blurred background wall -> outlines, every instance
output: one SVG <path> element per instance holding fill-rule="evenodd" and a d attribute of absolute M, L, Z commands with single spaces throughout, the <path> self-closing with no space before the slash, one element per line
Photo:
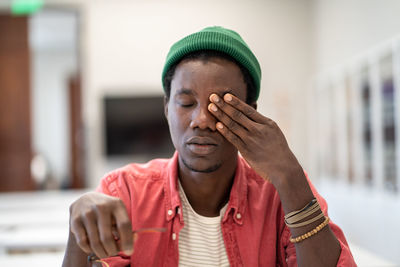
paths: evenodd
<path fill-rule="evenodd" d="M 348 1 L 340 0 L 333 1 L 323 0 L 315 0 L 312 5 L 313 13 L 313 53 L 314 68 L 313 73 L 320 72 L 328 68 L 331 68 L 339 64 L 343 64 L 363 52 L 399 34 L 400 21 L 397 13 L 400 9 L 400 2 L 388 0 L 384 3 L 372 0 L 352 0 Z"/>
<path fill-rule="evenodd" d="M 396 224 L 400 219 L 400 198 L 398 190 L 386 190 L 375 183 L 364 183 L 365 176 L 357 183 L 350 179 L 349 165 L 363 170 L 364 165 L 355 163 L 345 156 L 350 142 L 346 134 L 329 130 L 336 124 L 334 116 L 345 118 L 352 105 L 334 101 L 336 93 L 348 83 L 358 90 L 363 61 L 372 70 L 368 62 L 379 55 L 380 51 L 396 41 L 400 33 L 400 2 L 395 0 L 380 1 L 376 0 L 306 0 L 200 1 L 162 0 L 139 1 L 118 0 L 114 1 L 52 0 L 45 1 L 39 10 L 22 16 L 10 15 L 11 1 L 0 0 L 0 41 L 7 44 L 3 54 L 10 61 L 10 53 L 22 54 L 9 46 L 11 33 L 18 32 L 25 45 L 25 86 L 17 85 L 31 105 L 25 110 L 3 108 L 0 121 L 1 130 L 0 148 L 3 152 L 2 168 L 14 169 L 7 162 L 11 144 L 21 142 L 13 137 L 17 131 L 8 131 L 8 124 L 19 110 L 27 119 L 26 135 L 21 137 L 26 143 L 28 158 L 19 164 L 27 169 L 21 179 L 1 175 L 0 188 L 4 191 L 35 189 L 51 189 L 94 188 L 106 172 L 133 161 L 143 162 L 156 156 L 170 156 L 173 151 L 166 141 L 155 146 L 167 149 L 154 151 L 148 146 L 140 146 L 134 141 L 126 145 L 129 150 L 113 149 L 109 144 L 116 141 L 121 131 L 129 131 L 143 143 L 150 144 L 158 138 L 169 138 L 155 135 L 147 140 L 142 133 L 162 129 L 162 110 L 156 109 L 163 95 L 160 78 L 165 58 L 170 46 L 181 37 L 211 25 L 219 25 L 237 30 L 254 52 L 260 62 L 263 74 L 261 95 L 258 104 L 259 111 L 277 122 L 285 134 L 293 151 L 322 195 L 329 201 L 332 219 L 341 226 L 352 243 L 389 261 L 384 264 L 400 263 L 398 252 L 400 248 L 394 236 L 399 235 Z M 8 92 L 9 83 L 2 83 L 2 77 L 11 77 L 9 73 L 19 74 L 20 69 L 16 64 L 12 69 L 10 63 L 0 58 L 0 92 L 4 102 L 24 106 L 23 102 L 6 102 L 4 96 L 10 96 Z M 9 30 L 16 19 L 22 20 L 27 33 Z M 331 156 L 335 150 L 330 139 L 335 134 L 339 152 Z M 332 162 L 337 162 L 342 171 L 329 172 Z M 154 124 L 146 124 L 143 118 L 154 119 Z M 125 125 L 141 125 L 137 131 Z M 399 102 L 393 95 L 392 101 L 397 108 Z M 118 129 L 112 133 L 111 123 Z M 358 153 L 364 154 L 361 147 Z"/>
<path fill-rule="evenodd" d="M 329 203 L 331 215 L 342 228 L 350 240 L 400 265 L 400 257 L 396 251 L 400 251 L 400 246 L 393 236 L 398 234 L 396 221 L 400 221 L 399 131 L 399 62 L 399 38 L 400 20 L 398 14 L 400 7 L 400 1 L 381 2 L 377 1 L 313 1 L 313 77 L 309 91 L 311 107 L 308 112 L 309 163 L 309 167 L 312 173 L 311 177 L 318 177 L 318 187 Z"/>

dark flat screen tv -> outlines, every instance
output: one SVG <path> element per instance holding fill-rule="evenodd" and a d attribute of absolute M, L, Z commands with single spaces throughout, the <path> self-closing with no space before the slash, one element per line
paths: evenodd
<path fill-rule="evenodd" d="M 164 115 L 163 96 L 106 96 L 103 101 L 104 107 L 105 145 L 105 153 L 107 157 L 118 156 L 139 156 L 143 158 L 166 157 L 171 157 L 174 151 L 169 132 L 167 121 Z"/>

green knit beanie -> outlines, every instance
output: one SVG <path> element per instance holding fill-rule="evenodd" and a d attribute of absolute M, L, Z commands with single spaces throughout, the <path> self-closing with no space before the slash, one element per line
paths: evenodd
<path fill-rule="evenodd" d="M 260 91 L 261 69 L 258 61 L 250 49 L 238 33 L 232 30 L 217 26 L 208 27 L 200 31 L 187 36 L 173 44 L 167 56 L 165 65 L 164 66 L 162 74 L 162 81 L 164 89 L 165 90 L 164 78 L 167 72 L 174 64 L 178 62 L 186 55 L 192 52 L 203 50 L 216 50 L 227 54 L 233 58 L 248 70 L 254 82 L 256 91 L 256 100 L 258 99 Z"/>

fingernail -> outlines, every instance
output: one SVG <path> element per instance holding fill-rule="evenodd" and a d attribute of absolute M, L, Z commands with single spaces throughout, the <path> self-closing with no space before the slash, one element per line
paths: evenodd
<path fill-rule="evenodd" d="M 229 94 L 225 94 L 224 96 L 224 100 L 228 102 L 232 100 L 232 95 Z"/>
<path fill-rule="evenodd" d="M 212 97 L 212 101 L 218 103 L 219 101 L 219 97 L 215 94 L 213 94 Z"/>
<path fill-rule="evenodd" d="M 223 127 L 222 123 L 219 122 L 215 125 L 218 127 L 216 128 L 223 129 Z"/>
<path fill-rule="evenodd" d="M 216 112 L 218 109 L 215 104 L 212 104 L 212 102 L 209 106 L 212 111 Z"/>
<path fill-rule="evenodd" d="M 138 238 L 138 234 L 136 233 L 134 233 L 133 238 L 133 239 L 135 242 Z"/>

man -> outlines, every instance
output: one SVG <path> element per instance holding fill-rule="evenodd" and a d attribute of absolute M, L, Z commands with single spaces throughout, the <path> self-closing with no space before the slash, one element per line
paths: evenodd
<path fill-rule="evenodd" d="M 255 111 L 260 88 L 261 71 L 257 60 L 249 48 L 236 32 L 220 27 L 210 27 L 184 38 L 173 45 L 168 55 L 162 76 L 165 93 L 165 113 L 176 152 L 171 160 L 157 159 L 145 164 L 132 164 L 112 172 L 102 179 L 97 193 L 87 193 L 70 206 L 70 235 L 63 266 L 86 266 L 87 255 L 93 254 L 93 264 L 101 263 L 105 266 L 321 266 L 356 266 L 342 232 L 327 216 L 326 204 L 311 185 L 295 157 L 289 148 L 284 136 L 276 123 Z"/>

